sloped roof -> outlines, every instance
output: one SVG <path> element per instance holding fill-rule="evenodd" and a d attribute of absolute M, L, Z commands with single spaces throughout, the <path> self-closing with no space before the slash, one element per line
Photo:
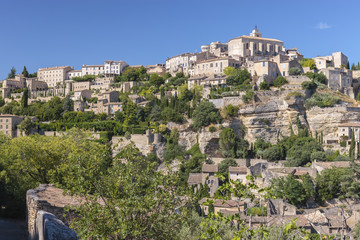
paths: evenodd
<path fill-rule="evenodd" d="M 204 164 L 203 164 L 202 168 L 202 172 L 204 172 L 213 173 L 218 172 L 218 165 Z"/>
<path fill-rule="evenodd" d="M 243 201 L 239 201 L 239 202 L 232 200 L 212 199 L 216 201 L 215 202 L 213 205 L 214 207 L 218 207 L 229 208 L 237 207 L 239 203 L 239 206 L 241 206 L 245 205 L 245 202 Z M 204 198 L 199 201 L 199 203 L 200 205 L 208 200 L 207 198 Z"/>
<path fill-rule="evenodd" d="M 202 182 L 202 174 L 200 173 L 189 173 L 188 184 L 192 185 L 195 184 L 201 184 Z"/>
<path fill-rule="evenodd" d="M 243 166 L 241 167 L 236 167 L 230 166 L 229 168 L 229 172 L 231 172 L 243 174 L 247 174 L 247 168 Z"/>

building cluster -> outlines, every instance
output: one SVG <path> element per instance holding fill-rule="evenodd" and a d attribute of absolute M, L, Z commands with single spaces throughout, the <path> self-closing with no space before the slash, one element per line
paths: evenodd
<path fill-rule="evenodd" d="M 261 82 L 265 81 L 269 84 L 273 84 L 274 80 L 279 76 L 285 77 L 290 75 L 290 69 L 297 68 L 302 72 L 321 72 L 328 78 L 328 87 L 335 91 L 339 91 L 349 96 L 354 98 L 358 91 L 359 73 L 348 69 L 348 58 L 341 52 L 335 52 L 329 56 L 317 57 L 313 58 L 317 69 L 310 69 L 310 67 L 302 67 L 300 61 L 303 57 L 296 48 L 286 49 L 283 41 L 269 38 L 264 38 L 256 26 L 249 36 L 245 35 L 231 39 L 227 43 L 213 42 L 208 45 L 201 45 L 201 53 L 185 53 L 166 59 L 166 71 L 174 75 L 179 72 L 183 73 L 190 76 L 188 83 L 189 88 L 195 85 L 218 86 L 222 86 L 226 85 L 224 70 L 226 67 L 230 67 L 247 69 L 252 76 L 252 80 L 258 87 Z"/>
<path fill-rule="evenodd" d="M 360 204 L 356 204 L 344 202 L 325 207 L 321 210 L 315 207 L 304 210 L 297 209 L 297 207 L 290 204 L 281 199 L 270 199 L 262 204 L 264 211 L 261 216 L 256 215 L 252 216 L 246 212 L 251 208 L 259 208 L 258 203 L 254 203 L 249 199 L 239 199 L 232 196 L 230 200 L 224 200 L 214 199 L 212 212 L 227 215 L 241 214 L 241 217 L 245 222 L 253 227 L 259 227 L 262 225 L 275 227 L 284 225 L 291 222 L 292 220 L 297 219 L 297 225 L 313 233 L 327 234 L 333 234 L 340 233 L 343 229 L 345 233 L 349 233 L 355 226 L 360 219 L 360 214 L 356 211 L 360 210 Z M 323 171 L 334 167 L 347 168 L 350 166 L 350 162 L 346 161 L 332 162 L 314 162 L 311 167 L 286 167 L 281 163 L 272 163 L 256 159 L 239 159 L 236 167 L 230 166 L 228 170 L 229 174 L 228 177 L 230 181 L 239 181 L 246 184 L 251 180 L 246 179 L 248 175 L 255 176 L 255 183 L 261 187 L 269 187 L 272 179 L 292 175 L 301 182 L 300 177 L 307 174 L 314 178 Z M 213 197 L 216 191 L 219 187 L 219 180 L 215 176 L 218 171 L 218 164 L 204 164 L 200 173 L 189 173 L 188 184 L 193 187 L 195 191 L 199 190 L 203 185 L 207 187 L 210 197 Z M 210 210 L 207 203 L 208 198 L 204 198 L 199 201 L 199 205 L 204 215 L 208 215 Z M 344 213 L 344 207 L 351 208 L 353 212 Z M 315 206 L 314 200 L 310 200 L 309 206 Z"/>

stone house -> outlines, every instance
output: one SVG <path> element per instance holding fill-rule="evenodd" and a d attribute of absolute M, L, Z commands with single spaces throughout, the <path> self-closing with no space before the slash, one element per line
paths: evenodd
<path fill-rule="evenodd" d="M 360 138 L 360 122 L 345 122 L 347 123 L 343 123 L 339 124 L 338 129 L 338 137 L 341 138 L 349 143 L 351 142 L 351 139 L 353 135 L 356 142 L 358 142 Z"/>
<path fill-rule="evenodd" d="M 37 80 L 37 78 L 27 78 L 22 75 L 23 74 L 18 74 L 12 79 L 6 79 L 1 83 L 3 83 L 2 90 L 2 97 L 5 98 L 9 98 L 11 95 L 12 91 L 13 91 L 17 89 L 22 89 L 27 87 L 30 92 L 37 91 L 44 91 L 48 89 L 48 86 L 46 82 Z"/>
<path fill-rule="evenodd" d="M 348 65 L 348 59 L 346 55 L 345 55 L 341 52 L 335 52 L 331 54 L 333 55 L 325 56 L 321 56 L 313 58 L 315 62 L 316 66 L 317 69 L 322 70 L 320 69 L 325 69 L 329 67 L 341 68 Z"/>
<path fill-rule="evenodd" d="M 238 180 L 244 184 L 246 184 L 247 181 L 246 176 L 250 174 L 250 172 L 247 167 L 244 166 L 240 167 L 234 167 L 230 166 L 229 169 L 229 179 L 234 181 Z"/>
<path fill-rule="evenodd" d="M 0 117 L 0 132 L 12 138 L 16 137 L 18 134 L 18 130 L 17 125 L 19 125 L 24 119 L 24 118 L 19 116 L 8 114 L 1 114 Z"/>
<path fill-rule="evenodd" d="M 206 75 L 204 76 L 219 75 L 224 75 L 224 70 L 226 67 L 230 67 L 239 68 L 242 64 L 241 62 L 232 58 L 226 57 L 218 57 L 220 58 L 215 58 L 201 61 L 195 64 L 194 69 L 194 76 L 201 76 Z"/>
<path fill-rule="evenodd" d="M 167 59 L 166 62 L 166 71 L 170 73 L 171 75 L 175 75 L 177 73 L 182 72 L 186 75 L 193 76 L 194 74 L 194 67 L 197 63 L 201 61 L 206 60 L 217 57 L 209 52 L 202 52 L 200 53 L 186 53 L 175 56 Z"/>
<path fill-rule="evenodd" d="M 213 202 L 214 212 L 216 215 L 218 212 L 229 211 L 236 213 L 242 212 L 247 208 L 247 204 L 243 201 L 226 200 L 224 201 L 220 199 L 212 199 L 216 202 L 214 204 Z M 205 215 L 208 215 L 209 211 L 209 206 L 204 205 L 202 204 L 208 200 L 207 198 L 204 198 L 199 201 L 199 203 L 201 208 Z"/>
<path fill-rule="evenodd" d="M 205 86 L 203 85 L 212 86 L 225 86 L 226 84 L 226 76 L 213 75 L 211 76 L 198 76 L 190 77 L 188 80 L 188 88 L 192 88 L 195 86 Z"/>
<path fill-rule="evenodd" d="M 202 183 L 202 173 L 189 173 L 189 176 L 188 181 L 187 181 L 189 186 L 195 186 L 195 188 L 196 190 L 200 188 L 200 186 Z"/>

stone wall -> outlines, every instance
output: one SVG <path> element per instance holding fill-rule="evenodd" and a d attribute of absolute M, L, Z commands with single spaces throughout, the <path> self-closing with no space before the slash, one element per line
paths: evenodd
<path fill-rule="evenodd" d="M 307 77 L 308 76 L 301 75 L 297 76 L 287 76 L 285 77 L 286 79 L 289 83 L 290 84 L 299 84 L 299 86 L 302 82 L 306 81 L 310 81 L 312 80 Z"/>
<path fill-rule="evenodd" d="M 219 109 L 231 104 L 231 105 L 235 106 L 239 106 L 243 104 L 242 97 L 240 96 L 234 96 L 230 97 L 225 97 L 218 99 L 209 99 L 209 102 L 212 102 L 215 106 L 215 107 Z"/>
<path fill-rule="evenodd" d="M 29 236 L 30 240 L 34 239 L 38 239 L 39 229 L 42 226 L 37 226 L 37 222 L 41 221 L 44 214 L 39 211 L 42 211 L 53 214 L 55 217 L 67 225 L 69 224 L 69 219 L 64 217 L 64 207 L 68 205 L 72 206 L 81 205 L 82 199 L 65 195 L 63 195 L 63 190 L 55 187 L 54 185 L 41 184 L 38 188 L 29 190 L 28 189 L 26 197 L 27 211 L 27 221 Z"/>

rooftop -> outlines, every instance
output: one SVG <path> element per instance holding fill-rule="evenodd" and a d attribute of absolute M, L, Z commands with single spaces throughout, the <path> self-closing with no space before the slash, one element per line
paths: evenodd
<path fill-rule="evenodd" d="M 267 41 L 271 41 L 281 43 L 282 43 L 284 42 L 276 39 L 267 38 L 259 37 L 253 37 L 245 35 L 242 36 L 230 39 L 229 42 L 233 40 L 244 38 L 249 39 L 260 40 Z"/>
<path fill-rule="evenodd" d="M 71 68 L 73 67 L 67 66 L 58 66 L 54 67 L 44 68 L 39 68 L 39 71 L 44 70 L 55 70 L 60 69 Z"/>
<path fill-rule="evenodd" d="M 193 184 L 201 184 L 202 182 L 202 174 L 200 173 L 189 173 L 188 184 L 192 185 Z"/>
<path fill-rule="evenodd" d="M 203 164 L 202 168 L 202 172 L 204 172 L 213 173 L 218 172 L 218 165 Z"/>
<path fill-rule="evenodd" d="M 247 168 L 243 166 L 244 167 L 234 167 L 230 166 L 229 168 L 229 172 L 231 172 L 243 174 L 247 174 Z"/>

